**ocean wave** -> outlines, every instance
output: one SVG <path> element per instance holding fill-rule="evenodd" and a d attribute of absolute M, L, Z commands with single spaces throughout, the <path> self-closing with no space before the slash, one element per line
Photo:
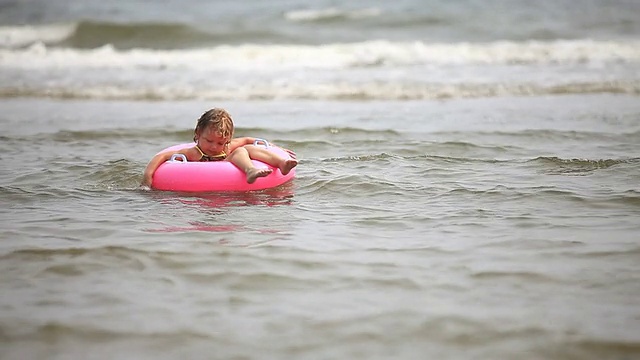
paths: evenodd
<path fill-rule="evenodd" d="M 109 143 L 122 140 L 129 141 L 144 138 L 146 142 L 153 143 L 157 140 L 168 142 L 189 142 L 193 137 L 193 127 L 177 128 L 157 128 L 141 127 L 139 128 L 123 128 L 91 130 L 62 130 L 52 133 L 37 133 L 27 136 L 23 135 L 15 136 L 1 136 L 0 140 L 10 142 L 29 142 L 35 147 L 43 144 L 50 145 L 52 141 L 57 144 L 70 144 L 74 145 L 85 144 L 98 140 Z M 275 130 L 259 127 L 246 127 L 238 126 L 234 128 L 236 134 L 259 134 L 269 139 L 279 136 L 293 139 L 307 136 L 322 136 L 327 133 L 341 131 L 335 128 L 309 128 L 297 130 Z M 354 134 L 362 137 L 388 134 L 394 131 L 383 131 L 379 133 L 374 131 L 347 128 L 344 135 Z M 197 119 L 196 116 L 191 124 L 195 126 Z M 320 139 L 316 139 L 321 143 L 327 143 Z"/>
<path fill-rule="evenodd" d="M 315 178 L 298 185 L 298 192 L 308 194 L 318 193 L 323 194 L 329 193 L 332 194 L 346 194 L 351 197 L 360 196 L 371 196 L 374 194 L 398 194 L 402 192 L 402 186 L 391 181 L 364 174 L 336 175 L 322 176 L 325 174 L 320 174 Z"/>
<path fill-rule="evenodd" d="M 59 48 L 91 49 L 109 45 L 119 49 L 145 48 L 150 49 L 181 49 L 229 43 L 253 42 L 266 40 L 271 41 L 282 41 L 288 38 L 266 30 L 251 30 L 239 28 L 226 30 L 210 31 L 179 23 L 148 22 L 144 23 L 126 23 L 103 21 L 92 21 L 87 20 L 78 22 L 38 25 L 0 26 L 0 48 L 9 49 L 18 49 L 40 44 L 52 47 Z"/>
<path fill-rule="evenodd" d="M 312 83 L 283 85 L 277 84 L 250 84 L 231 87 L 223 86 L 213 87 L 178 85 L 152 85 L 120 86 L 107 84 L 89 86 L 80 84 L 63 86 L 36 84 L 32 86 L 11 87 L 11 86 L 0 87 L 0 98 L 31 97 L 42 97 L 55 99 L 161 101 L 200 100 L 281 100 L 285 99 L 308 100 L 433 100 L 492 97 L 563 95 L 602 93 L 640 95 L 640 80 L 572 83 L 555 85 L 486 83 L 487 84 L 422 84 L 379 82 L 359 84 L 338 82 L 317 84 Z"/>
<path fill-rule="evenodd" d="M 0 48 L 0 74 L 5 80 L 0 86 L 0 98 L 21 97 L 44 97 L 60 99 L 145 100 L 270 100 L 274 99 L 345 100 L 417 100 L 602 93 L 639 95 L 640 79 L 635 71 L 640 64 L 640 41 L 607 41 L 585 40 L 472 43 L 451 43 L 399 42 L 379 40 L 354 43 L 340 43 L 319 45 L 261 44 L 226 45 L 177 50 L 119 49 L 111 45 L 84 49 L 48 46 L 42 42 L 19 48 Z M 149 25 L 141 32 L 186 31 L 181 25 L 159 24 L 157 29 Z M 116 25 L 125 34 L 139 31 L 135 25 Z M 58 38 L 71 31 L 65 28 L 53 37 Z"/>
<path fill-rule="evenodd" d="M 138 68 L 187 69 L 209 69 L 213 68 L 230 69 L 330 69 L 391 66 L 440 65 L 489 65 L 544 64 L 568 65 L 590 63 L 640 63 L 640 41 L 600 41 L 590 40 L 552 41 L 546 42 L 536 41 L 516 42 L 502 41 L 487 43 L 451 43 L 397 42 L 379 40 L 354 43 L 340 43 L 317 45 L 257 44 L 225 45 L 178 50 L 156 50 L 140 48 L 125 50 L 120 50 L 110 44 L 90 49 L 59 48 L 47 46 L 45 41 L 39 41 L 26 48 L 0 48 L 0 66 L 9 68 L 26 69 L 66 66 L 79 69 L 92 68 L 116 68 L 125 70 Z"/>
<path fill-rule="evenodd" d="M 215 34 L 210 34 L 179 23 L 124 23 L 83 21 L 74 24 L 74 31 L 65 38 L 53 44 L 61 47 L 84 48 L 94 48 L 109 44 L 120 49 L 136 48 L 143 43 L 145 47 L 159 49 L 169 49 L 177 47 L 187 47 L 215 41 Z"/>
<path fill-rule="evenodd" d="M 591 174 L 598 170 L 608 169 L 618 165 L 639 164 L 640 162 L 640 158 L 618 159 L 581 159 L 577 158 L 571 159 L 567 159 L 556 157 L 546 157 L 542 156 L 531 160 L 528 162 L 538 165 L 545 174 L 552 175 L 563 175 L 582 176 Z"/>
<path fill-rule="evenodd" d="M 182 140 L 186 142 L 193 136 L 193 130 L 157 129 L 103 129 L 99 130 L 89 130 L 85 131 L 81 130 L 76 131 L 68 130 L 61 130 L 55 133 L 49 134 L 36 134 L 34 137 L 38 139 L 52 140 L 58 143 L 68 143 L 89 142 L 95 140 L 107 141 L 124 139 L 126 140 L 139 139 L 144 136 L 152 139 L 156 138 L 163 139 L 174 139 L 178 141 Z M 27 141 L 38 141 L 33 138 L 27 138 Z"/>
<path fill-rule="evenodd" d="M 524 129 L 515 131 L 480 131 L 474 132 L 476 138 L 487 137 L 494 139 L 498 138 L 503 139 L 511 139 L 515 140 L 520 139 L 527 141 L 559 142 L 560 143 L 570 141 L 574 142 L 578 141 L 591 142 L 599 141 L 602 142 L 617 142 L 636 143 L 640 138 L 640 131 L 635 131 L 623 132 L 570 130 L 548 129 Z M 441 132 L 437 135 L 444 136 L 460 136 L 459 132 Z"/>
<path fill-rule="evenodd" d="M 509 278 L 519 282 L 525 281 L 535 283 L 564 283 L 563 279 L 557 276 L 542 272 L 537 271 L 517 270 L 479 270 L 477 271 L 472 271 L 470 275 L 473 278 L 481 280 L 501 279 L 507 282 Z"/>
<path fill-rule="evenodd" d="M 640 163 L 640 158 L 618 159 L 578 159 L 580 158 L 567 159 L 556 157 L 546 157 L 542 156 L 530 161 L 543 164 L 548 164 L 559 165 L 568 167 L 583 168 L 590 168 L 594 169 L 607 168 L 619 164 Z"/>
<path fill-rule="evenodd" d="M 122 338 L 131 339 L 132 337 L 141 338 L 146 337 L 156 339 L 160 338 L 173 339 L 179 338 L 190 339 L 196 338 L 211 339 L 213 335 L 191 329 L 176 327 L 172 329 L 159 328 L 149 329 L 144 328 L 138 329 L 127 329 L 116 326 L 97 326 L 86 324 L 81 321 L 69 322 L 48 321 L 41 324 L 32 323 L 23 325 L 20 329 L 5 327 L 0 327 L 0 333 L 5 338 L 17 341 L 41 337 L 56 337 L 71 336 L 78 337 L 86 341 L 108 341 Z M 122 301 L 119 297 L 114 296 L 110 296 L 109 300 L 113 302 Z M 58 304 L 63 306 L 66 304 Z"/>
<path fill-rule="evenodd" d="M 0 74 L 7 79 L 0 86 L 0 97 L 46 97 L 66 99 L 179 100 L 201 99 L 205 100 L 308 99 L 351 100 L 408 100 L 595 93 L 640 94 L 640 80 L 635 74 L 640 61 L 640 42 L 576 40 L 572 41 L 429 44 L 422 42 L 369 41 L 365 42 L 317 45 L 230 45 L 182 50 L 117 49 L 109 45 L 93 49 L 57 48 L 40 43 L 24 48 L 0 48 Z"/>

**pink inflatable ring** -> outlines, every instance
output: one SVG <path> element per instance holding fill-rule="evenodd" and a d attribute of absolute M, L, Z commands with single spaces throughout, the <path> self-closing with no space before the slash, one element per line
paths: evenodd
<path fill-rule="evenodd" d="M 271 168 L 275 171 L 265 177 L 260 177 L 252 184 L 247 183 L 245 173 L 228 161 L 206 162 L 187 162 L 184 154 L 176 154 L 169 160 L 159 166 L 153 176 L 152 188 L 159 190 L 169 191 L 192 192 L 235 191 L 244 191 L 261 190 L 276 187 L 285 183 L 295 177 L 295 169 L 291 170 L 287 175 L 283 175 L 279 169 L 259 161 L 251 160 L 257 168 Z M 255 145 L 260 145 L 273 152 L 285 158 L 291 158 L 287 152 L 276 146 L 272 146 L 265 140 L 256 140 Z M 187 143 L 168 147 L 160 152 L 173 151 L 194 147 L 195 143 Z"/>

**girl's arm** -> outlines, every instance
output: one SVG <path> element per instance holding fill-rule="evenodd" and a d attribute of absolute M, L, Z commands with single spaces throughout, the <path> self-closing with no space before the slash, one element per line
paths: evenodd
<path fill-rule="evenodd" d="M 159 166 L 163 163 L 170 159 L 174 152 L 167 152 L 161 153 L 156 155 L 151 159 L 146 168 L 144 172 L 143 179 L 141 183 L 141 186 L 151 187 L 153 175 Z"/>
<path fill-rule="evenodd" d="M 162 164 L 167 161 L 175 154 L 183 154 L 187 157 L 188 161 L 194 161 L 193 148 L 184 149 L 177 151 L 171 151 L 160 153 L 154 156 L 150 161 L 145 169 L 141 186 L 151 187 L 153 176 L 158 167 Z"/>
<path fill-rule="evenodd" d="M 230 142 L 229 146 L 228 147 L 228 154 L 232 153 L 236 148 L 241 147 L 245 145 L 253 144 L 255 142 L 256 138 L 250 137 L 242 137 L 238 138 L 233 138 Z"/>
<path fill-rule="evenodd" d="M 251 137 L 242 137 L 240 138 L 235 138 L 230 141 L 228 153 L 229 155 L 234 150 L 239 147 L 246 145 L 253 145 L 257 138 Z M 287 152 L 290 156 L 290 157 L 295 159 L 296 155 L 294 151 L 285 148 L 279 147 L 282 149 Z M 268 143 L 272 146 L 278 146 L 272 143 Z"/>

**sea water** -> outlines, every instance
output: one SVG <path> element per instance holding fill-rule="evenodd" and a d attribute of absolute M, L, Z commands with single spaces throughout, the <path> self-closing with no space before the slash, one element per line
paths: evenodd
<path fill-rule="evenodd" d="M 640 356 L 640 186 L 640 5 L 633 1 L 398 1 L 394 2 L 210 1 L 77 1 L 33 1 L 1 4 L 0 21 L 0 275 L 0 358 L 5 359 L 390 359 L 632 359 Z M 297 178 L 280 188 L 248 193 L 176 193 L 140 190 L 138 185 L 147 162 L 158 150 L 191 140 L 196 119 L 211 107 L 225 107 L 235 119 L 237 136 L 262 137 L 298 153 Z"/>

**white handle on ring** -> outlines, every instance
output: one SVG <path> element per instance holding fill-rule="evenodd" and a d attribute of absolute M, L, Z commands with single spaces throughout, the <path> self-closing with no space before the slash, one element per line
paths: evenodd
<path fill-rule="evenodd" d="M 262 142 L 262 145 L 266 148 L 268 148 L 270 145 L 268 141 L 264 139 L 255 138 L 253 145 L 256 146 L 260 145 Z"/>
<path fill-rule="evenodd" d="M 172 162 L 187 162 L 187 159 L 185 155 L 183 154 L 173 154 L 170 159 L 169 161 Z M 181 160 L 176 160 L 179 159 Z"/>

